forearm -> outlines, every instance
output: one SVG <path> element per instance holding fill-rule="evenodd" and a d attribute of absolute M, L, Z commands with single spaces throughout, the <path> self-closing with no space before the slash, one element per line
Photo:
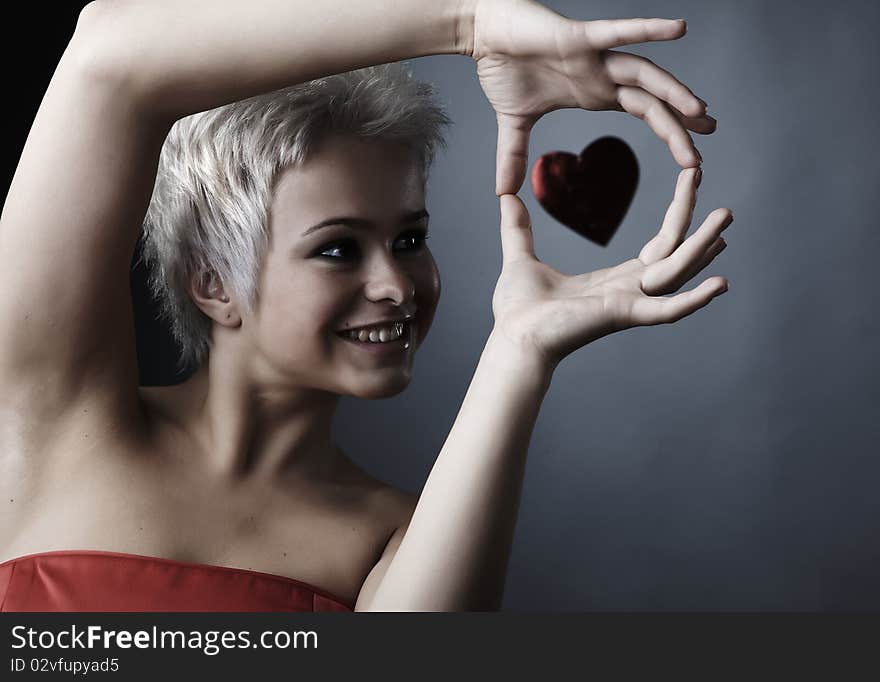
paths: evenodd
<path fill-rule="evenodd" d="M 407 531 L 371 603 L 370 610 L 466 611 L 471 610 L 497 610 L 500 606 L 519 506 L 528 444 L 553 372 L 535 359 L 511 351 L 495 331 L 489 337 L 457 417 L 425 485 Z"/>
<path fill-rule="evenodd" d="M 471 37 L 474 0 L 321 0 L 97 0 L 94 15 L 102 26 L 101 37 L 107 57 L 122 67 L 140 92 L 147 93 L 161 114 L 176 118 L 292 84 L 368 66 L 435 54 L 465 54 Z"/>

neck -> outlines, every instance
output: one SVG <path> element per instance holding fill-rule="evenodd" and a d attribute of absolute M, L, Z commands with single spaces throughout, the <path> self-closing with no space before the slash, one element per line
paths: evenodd
<path fill-rule="evenodd" d="M 337 394 L 310 388 L 257 384 L 242 364 L 221 362 L 216 358 L 201 368 L 186 381 L 194 411 L 192 418 L 192 429 L 202 447 L 210 469 L 220 475 L 244 479 L 288 477 L 327 480 L 333 477 L 342 455 L 332 442 L 330 427 L 340 398 Z"/>

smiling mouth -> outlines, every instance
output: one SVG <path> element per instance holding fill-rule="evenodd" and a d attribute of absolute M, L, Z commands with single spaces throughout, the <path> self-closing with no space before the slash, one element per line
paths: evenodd
<path fill-rule="evenodd" d="M 368 333 L 363 331 L 353 336 L 351 331 L 337 331 L 336 335 L 349 342 L 360 346 L 381 347 L 407 347 L 413 327 L 414 320 L 406 320 L 406 321 L 393 324 L 383 328 L 384 333 L 380 334 L 375 328 Z M 387 330 L 393 331 L 389 337 Z"/>

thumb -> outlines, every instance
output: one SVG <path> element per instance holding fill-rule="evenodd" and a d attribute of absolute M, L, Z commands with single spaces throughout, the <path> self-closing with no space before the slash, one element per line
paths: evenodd
<path fill-rule="evenodd" d="M 498 113 L 497 118 L 498 131 L 496 161 L 496 195 L 515 194 L 519 191 L 525 178 L 528 159 L 529 137 L 532 128 L 537 119 L 526 117 Z"/>
<path fill-rule="evenodd" d="M 529 214 L 525 205 L 516 194 L 504 194 L 499 198 L 501 213 L 501 236 L 503 259 L 504 264 L 525 258 L 534 258 L 534 249 L 532 228 Z"/>

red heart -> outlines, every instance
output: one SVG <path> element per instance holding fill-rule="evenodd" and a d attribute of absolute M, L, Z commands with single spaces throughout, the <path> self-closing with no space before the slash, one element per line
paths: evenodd
<path fill-rule="evenodd" d="M 585 148 L 579 156 L 561 151 L 546 153 L 537 160 L 532 169 L 531 182 L 533 193 L 544 209 L 557 220 L 584 237 L 603 246 L 607 245 L 625 216 L 635 192 L 639 177 L 638 163 L 634 153 L 624 141 L 614 137 L 604 137 L 596 140 Z"/>

